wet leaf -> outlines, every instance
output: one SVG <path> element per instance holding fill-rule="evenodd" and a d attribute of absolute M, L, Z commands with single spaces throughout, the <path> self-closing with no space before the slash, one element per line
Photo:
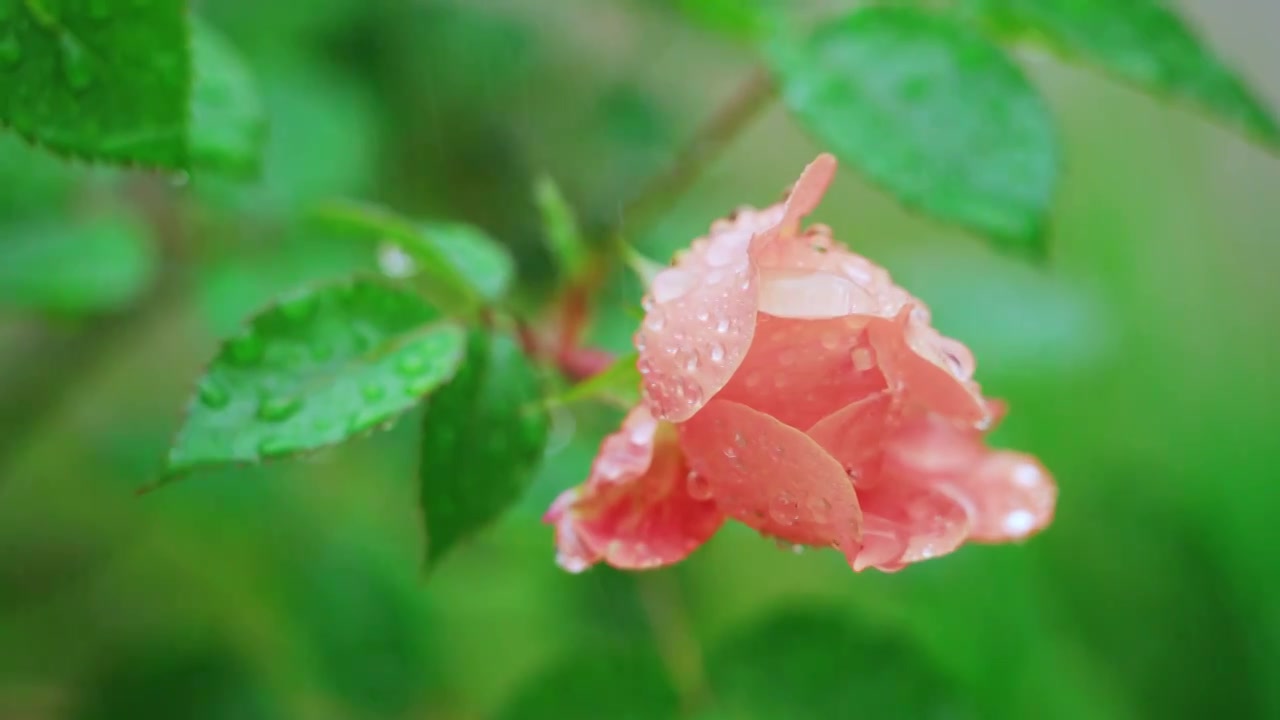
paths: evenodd
<path fill-rule="evenodd" d="M 186 0 L 103 0 L 75 3 L 40 0 L 0 0 L 0 121 L 29 140 L 63 154 L 99 161 L 183 170 L 189 165 L 188 137 L 191 82 Z"/>
<path fill-rule="evenodd" d="M 465 334 L 459 326 L 441 319 L 433 308 L 415 294 L 372 280 L 357 280 L 303 290 L 286 297 L 251 319 L 241 332 L 224 343 L 202 379 L 168 459 L 168 476 L 203 466 L 261 461 L 327 446 L 390 423 L 453 376 L 464 356 Z"/>
<path fill-rule="evenodd" d="M 1214 117 L 1280 150 L 1280 126 L 1271 112 L 1242 79 L 1207 46 L 1170 3 L 1147 0 L 966 0 L 964 8 L 996 35 L 1011 40 L 1040 40 L 1067 56 L 1092 65 L 1143 90 L 1195 105 Z"/>
<path fill-rule="evenodd" d="M 775 45 L 772 60 L 787 105 L 819 140 L 908 205 L 943 220 L 963 225 L 1009 245 L 1038 251 L 1058 172 L 1056 140 L 1048 109 L 1017 67 L 978 33 L 950 19 L 907 8 L 871 7 L 822 25 L 813 35 L 798 43 Z"/>
<path fill-rule="evenodd" d="M 433 565 L 455 545 L 479 531 L 515 503 L 529 486 L 546 445 L 548 426 L 539 374 L 513 336 L 475 331 L 470 336 L 466 362 L 456 378 L 433 397 L 423 422 L 420 468 L 421 500 L 426 520 L 428 566 Z"/>

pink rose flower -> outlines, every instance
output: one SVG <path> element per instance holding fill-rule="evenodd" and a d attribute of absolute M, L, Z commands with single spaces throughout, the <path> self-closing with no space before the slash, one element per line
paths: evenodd
<path fill-rule="evenodd" d="M 727 516 L 787 543 L 838 548 L 856 571 L 871 567 L 887 571 L 953 551 L 967 540 L 995 543 L 1024 539 L 1051 522 L 1057 486 L 1034 456 L 985 448 L 983 437 L 1003 411 L 973 382 L 974 358 L 965 346 L 934 331 L 926 305 L 892 282 L 887 272 L 834 240 L 826 226 L 801 227 L 802 219 L 816 207 L 835 173 L 835 158 L 823 154 L 808 166 L 784 202 L 762 210 L 744 208 L 716 224 L 653 279 L 644 303 L 647 315 L 635 339 L 645 399 L 603 443 L 586 482 L 561 494 L 544 519 L 555 526 L 559 564 L 576 572 L 601 561 L 627 570 L 677 563 L 712 536 Z"/>

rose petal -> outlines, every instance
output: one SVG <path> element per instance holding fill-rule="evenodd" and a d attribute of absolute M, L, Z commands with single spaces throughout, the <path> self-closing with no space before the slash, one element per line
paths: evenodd
<path fill-rule="evenodd" d="M 744 358 L 754 336 L 758 299 L 757 274 L 747 251 L 753 235 L 774 228 L 782 216 L 781 205 L 762 211 L 742 210 L 732 219 L 714 224 L 710 236 L 699 240 L 669 268 L 655 276 L 645 300 L 646 317 L 635 339 L 647 403 L 656 418 L 677 422 L 687 419 L 727 383 Z"/>
<path fill-rule="evenodd" d="M 861 512 L 853 487 L 842 467 L 809 437 L 767 415 L 739 403 L 718 399 L 707 404 L 696 416 L 680 426 L 681 443 L 689 463 L 697 473 L 708 478 L 717 503 L 724 512 L 763 533 L 800 545 L 835 545 L 850 556 L 857 551 L 860 538 Z"/>
<path fill-rule="evenodd" d="M 719 397 L 746 405 L 797 429 L 805 429 L 829 414 L 886 387 L 883 375 L 872 365 L 855 366 L 855 351 L 868 344 L 860 317 L 819 320 L 794 320 L 761 314 L 758 318 L 755 337 L 747 356 Z"/>
<path fill-rule="evenodd" d="M 1057 497 L 1057 488 L 1047 470 L 1033 457 L 1025 454 L 1005 451 L 989 452 L 970 472 L 956 483 L 961 494 L 970 503 L 973 520 L 971 539 L 982 542 L 1004 542 L 1023 539 L 1046 527 L 1052 521 Z"/>
<path fill-rule="evenodd" d="M 848 405 L 825 417 L 810 427 L 807 434 L 842 465 L 858 490 L 874 487 L 880 479 L 880 463 L 886 440 L 897 419 L 891 416 L 893 397 L 888 391 L 881 391 Z"/>
<path fill-rule="evenodd" d="M 625 569 L 649 568 L 678 562 L 711 537 L 725 519 L 713 501 L 691 497 L 687 483 L 690 474 L 673 427 L 655 420 L 642 405 L 629 413 L 620 430 L 604 440 L 587 483 L 562 494 L 543 519 L 556 526 L 557 561 L 568 570 L 577 572 L 602 559 L 614 567 Z"/>
<path fill-rule="evenodd" d="M 877 361 L 891 388 L 902 395 L 905 402 L 963 423 L 981 427 L 990 426 L 993 414 L 984 401 L 978 386 L 969 379 L 972 372 L 972 355 L 960 343 L 940 335 L 925 323 L 913 318 L 911 306 L 904 306 L 894 319 L 873 318 L 868 328 L 871 345 L 875 350 Z"/>
<path fill-rule="evenodd" d="M 963 544 L 970 530 L 970 520 L 964 505 L 941 488 L 903 483 L 888 478 L 880 487 L 859 494 L 867 527 L 894 539 L 897 556 L 886 554 L 873 543 L 857 555 L 852 564 L 856 571 L 871 566 L 890 571 L 899 569 L 907 564 L 948 554 Z"/>

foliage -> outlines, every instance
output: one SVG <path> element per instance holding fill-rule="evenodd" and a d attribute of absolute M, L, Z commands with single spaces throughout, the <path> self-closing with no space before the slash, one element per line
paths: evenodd
<path fill-rule="evenodd" d="M 994 717 L 1267 717 L 1279 713 L 1280 579 L 1264 549 L 1280 542 L 1268 456 L 1280 400 L 1270 369 L 1280 354 L 1273 317 L 1275 159 L 1280 136 L 1264 72 L 1275 49 L 1251 45 L 1244 30 L 1280 23 L 1273 8 L 1229 12 L 1203 1 L 1186 13 L 1164 0 L 904 0 L 864 3 L 596 0 L 410 3 L 135 0 L 0 0 L 0 481 L 0 716 L 7 717 Z M 761 206 L 817 146 L 859 170 L 865 184 L 839 179 L 821 220 L 844 220 L 856 251 L 877 256 L 930 304 L 938 324 L 984 357 L 978 380 L 1021 410 L 999 437 L 1039 452 L 1063 481 L 1060 521 L 1028 547 L 968 550 L 939 566 L 852 578 L 829 553 L 768 552 L 753 535 L 728 530 L 681 568 L 633 577 L 594 571 L 574 580 L 555 571 L 545 501 L 585 477 L 600 439 L 638 395 L 639 375 L 629 343 L 641 289 L 624 264 L 654 271 L 631 246 L 663 261 L 744 197 Z M 565 363 L 562 344 L 602 344 L 618 360 L 585 381 Z M 1099 72 L 1066 76 L 1036 50 Z"/>

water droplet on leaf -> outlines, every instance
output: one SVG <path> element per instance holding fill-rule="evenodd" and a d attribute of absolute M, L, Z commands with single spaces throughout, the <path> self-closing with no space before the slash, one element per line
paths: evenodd
<path fill-rule="evenodd" d="M 278 396 L 263 399 L 259 405 L 257 415 L 259 419 L 270 422 L 282 422 L 292 417 L 301 409 L 303 402 L 299 396 Z"/>
<path fill-rule="evenodd" d="M 382 384 L 375 382 L 368 382 L 361 387 L 361 394 L 365 400 L 371 402 L 376 402 L 386 396 L 386 389 Z"/>
<path fill-rule="evenodd" d="M 207 378 L 200 385 L 198 391 L 198 395 L 202 404 L 211 409 L 220 409 L 225 407 L 229 404 L 231 397 L 229 391 L 219 382 L 211 378 Z"/>
<path fill-rule="evenodd" d="M 260 441 L 257 447 L 259 455 L 264 456 L 273 456 L 286 453 L 293 449 L 290 443 L 286 439 L 274 436 L 267 436 Z"/>
<path fill-rule="evenodd" d="M 227 349 L 230 360 L 235 364 L 243 366 L 253 364 L 261 360 L 264 353 L 264 347 L 261 341 L 255 336 L 251 334 L 246 334 L 233 339 L 229 343 Z"/>
<path fill-rule="evenodd" d="M 420 374 L 425 368 L 427 364 L 425 359 L 420 353 L 410 351 L 401 355 L 396 364 L 397 371 L 406 376 L 412 376 Z"/>

